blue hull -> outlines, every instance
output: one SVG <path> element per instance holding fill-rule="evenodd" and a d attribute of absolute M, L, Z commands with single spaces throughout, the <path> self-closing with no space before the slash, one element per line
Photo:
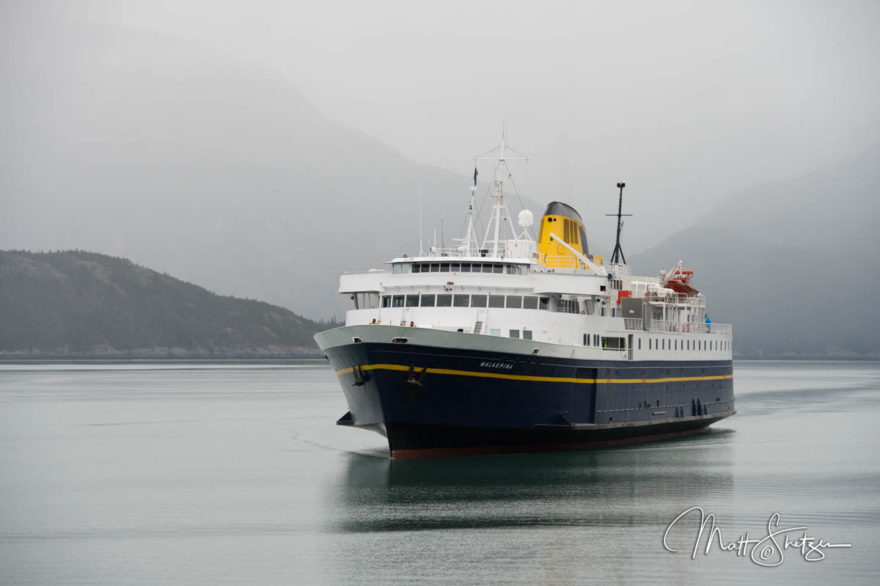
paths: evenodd
<path fill-rule="evenodd" d="M 675 437 L 705 430 L 710 424 L 735 413 L 731 361 L 683 361 L 645 362 L 618 360 L 601 361 L 365 341 L 324 349 L 338 375 L 351 410 L 337 423 L 367 428 L 387 436 L 392 457 L 399 458 L 466 453 L 513 452 L 591 448 Z"/>

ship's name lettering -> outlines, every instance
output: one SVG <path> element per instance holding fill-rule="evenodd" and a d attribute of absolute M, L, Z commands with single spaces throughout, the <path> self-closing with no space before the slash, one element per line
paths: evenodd
<path fill-rule="evenodd" d="M 486 361 L 482 361 L 480 365 L 482 367 L 488 368 L 505 369 L 512 369 L 514 365 L 511 363 L 502 362 Z"/>

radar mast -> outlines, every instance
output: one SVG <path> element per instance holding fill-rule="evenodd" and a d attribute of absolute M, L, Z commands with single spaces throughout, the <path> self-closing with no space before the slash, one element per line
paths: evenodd
<path fill-rule="evenodd" d="M 505 199 L 504 187 L 505 177 L 510 178 L 512 174 L 507 164 L 509 160 L 519 160 L 528 161 L 528 157 L 506 144 L 506 125 L 502 123 L 501 144 L 475 158 L 475 185 L 472 189 L 472 198 L 476 187 L 476 169 L 477 161 L 484 160 L 492 160 L 496 162 L 493 182 L 494 190 L 491 196 L 493 200 L 493 208 L 492 213 L 481 248 L 486 251 L 491 243 L 491 256 L 496 257 L 503 248 L 502 231 L 501 226 L 502 222 L 506 222 L 512 238 L 516 241 L 517 237 Z"/>
<path fill-rule="evenodd" d="M 624 256 L 620 242 L 623 223 L 622 218 L 623 217 L 631 216 L 633 214 L 622 214 L 622 198 L 623 190 L 625 186 L 625 182 L 618 182 L 616 186 L 620 189 L 618 212 L 615 214 L 606 214 L 606 216 L 617 216 L 616 244 L 610 261 L 612 265 L 617 264 L 626 264 L 625 256 Z"/>

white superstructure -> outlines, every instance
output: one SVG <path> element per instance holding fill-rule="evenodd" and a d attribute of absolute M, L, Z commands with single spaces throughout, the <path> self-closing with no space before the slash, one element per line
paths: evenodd
<path fill-rule="evenodd" d="M 433 248 L 420 256 L 394 258 L 387 269 L 341 275 L 339 292 L 351 296 L 352 308 L 346 312 L 346 326 L 374 324 L 410 327 L 525 340 L 564 346 L 564 353 L 574 358 L 613 360 L 729 360 L 731 356 L 731 325 L 708 323 L 704 297 L 690 285 L 691 273 L 682 269 L 681 263 L 655 277 L 632 276 L 626 264 L 605 265 L 600 257 L 588 254 L 585 231 L 579 215 L 566 204 L 552 202 L 543 216 L 537 241 L 530 234 L 534 216 L 526 209 L 518 215 L 519 234 L 513 227 L 505 197 L 505 182 L 510 175 L 506 162 L 512 151 L 503 141 L 495 150 L 496 169 L 491 191 L 492 214 L 480 246 L 474 216 L 477 171 L 467 210 L 467 232 L 451 249 Z"/>

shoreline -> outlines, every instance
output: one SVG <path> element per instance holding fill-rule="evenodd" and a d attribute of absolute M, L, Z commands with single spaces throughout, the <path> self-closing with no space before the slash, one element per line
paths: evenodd
<path fill-rule="evenodd" d="M 221 355 L 191 354 L 174 354 L 170 355 L 152 354 L 129 354 L 97 355 L 79 354 L 57 355 L 33 354 L 0 355 L 0 364 L 7 363 L 71 363 L 75 362 L 90 363 L 163 362 L 228 362 L 232 361 L 241 362 L 279 362 L 313 360 L 324 360 L 324 355 L 318 351 L 313 353 L 292 353 L 288 354 L 272 353 L 261 354 L 249 353 L 233 353 Z"/>
<path fill-rule="evenodd" d="M 232 354 L 220 356 L 199 354 L 163 356 L 154 354 L 148 355 L 73 355 L 56 356 L 36 355 L 0 355 L 0 364 L 43 363 L 49 364 L 72 363 L 164 363 L 185 362 L 226 363 L 231 362 L 252 363 L 282 363 L 304 361 L 325 361 L 324 355 L 319 352 L 287 355 L 277 354 Z M 879 362 L 880 357 L 871 356 L 859 357 L 792 357 L 734 357 L 734 362 L 830 362 L 834 363 L 853 362 Z"/>

